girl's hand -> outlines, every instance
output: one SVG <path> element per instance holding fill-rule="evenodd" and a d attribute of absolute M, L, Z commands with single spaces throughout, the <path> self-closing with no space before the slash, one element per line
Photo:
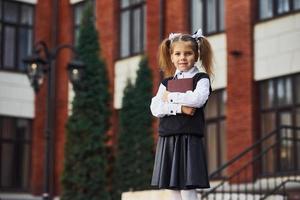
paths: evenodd
<path fill-rule="evenodd" d="M 165 91 L 162 98 L 164 102 L 167 102 L 168 100 L 168 95 L 170 92 L 169 91 Z"/>
<path fill-rule="evenodd" d="M 196 108 L 186 106 L 182 106 L 181 109 L 182 113 L 192 116 L 193 116 L 196 110 Z"/>

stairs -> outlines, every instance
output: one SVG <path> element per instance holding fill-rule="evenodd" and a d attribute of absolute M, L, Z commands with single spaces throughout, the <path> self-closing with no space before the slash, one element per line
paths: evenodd
<path fill-rule="evenodd" d="M 214 172 L 209 177 L 211 181 L 223 174 L 222 180 L 211 182 L 211 189 L 199 190 L 199 198 L 205 200 L 284 200 L 300 200 L 300 166 L 294 165 L 290 167 L 286 160 L 281 160 L 280 152 L 283 152 L 288 147 L 284 145 L 290 144 L 289 148 L 296 152 L 300 147 L 300 127 L 282 126 L 268 134 L 259 140 Z M 266 169 L 274 169 L 271 173 L 267 170 L 268 176 L 263 176 L 264 168 L 261 166 L 270 166 Z M 297 157 L 293 157 L 295 163 L 299 163 L 300 158 L 300 154 L 296 153 Z M 272 162 L 266 162 L 271 154 L 273 158 Z M 281 167 L 283 166 L 288 166 L 288 169 Z M 233 164 L 236 168 L 232 171 Z M 230 174 L 225 172 L 230 171 Z"/>

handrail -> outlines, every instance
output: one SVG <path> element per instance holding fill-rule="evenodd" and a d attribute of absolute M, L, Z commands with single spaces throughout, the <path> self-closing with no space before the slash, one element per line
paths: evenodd
<path fill-rule="evenodd" d="M 236 156 L 232 159 L 210 174 L 209 177 L 210 179 L 214 178 L 215 175 L 219 174 L 222 170 L 226 168 L 230 165 L 234 163 L 234 162 L 238 160 L 249 152 L 264 141 L 275 134 L 276 133 L 282 129 L 284 129 L 291 128 L 296 130 L 300 130 L 300 127 L 289 126 L 287 125 L 283 125 L 281 126 L 280 126 L 276 129 L 272 131 L 268 134 L 257 141 L 249 147 L 247 148 L 238 155 Z"/>
<path fill-rule="evenodd" d="M 269 196 L 274 194 L 278 191 L 283 187 L 285 188 L 285 185 L 288 183 L 293 183 L 291 182 L 298 183 L 300 184 L 300 181 L 296 180 L 289 179 L 287 180 L 286 180 L 281 183 L 271 191 L 266 194 L 261 198 L 260 199 L 260 200 L 264 200 L 269 197 Z"/>
<path fill-rule="evenodd" d="M 202 191 L 201 197 L 204 199 L 208 197 L 208 195 L 215 193 L 219 191 L 223 196 L 225 192 L 229 195 L 233 195 L 232 186 L 229 181 L 235 179 L 240 180 L 243 174 L 241 174 L 247 170 L 247 167 L 252 166 L 256 162 L 260 160 L 271 151 L 276 148 L 278 148 L 278 143 L 280 149 L 280 142 L 276 139 L 273 143 L 268 145 L 259 152 L 259 154 L 254 155 L 250 161 L 248 161 L 241 166 L 234 172 L 223 178 L 220 183 L 219 183 L 209 190 L 207 191 Z M 262 145 L 264 141 L 275 135 L 280 134 L 282 130 L 291 129 L 293 132 L 293 138 L 286 137 L 282 134 L 284 137 L 279 138 L 283 141 L 290 140 L 294 140 L 295 134 L 299 134 L 300 127 L 291 126 L 283 125 L 272 131 L 268 134 L 257 141 L 249 147 L 244 150 L 238 155 L 226 163 L 209 175 L 210 180 L 211 179 L 222 171 L 230 166 L 234 163 L 243 158 L 245 155 L 253 150 L 255 150 L 258 145 Z M 244 192 L 244 195 L 249 195 L 248 189 L 252 187 L 252 193 L 257 187 L 254 182 L 248 186 L 243 186 L 245 191 L 241 190 L 241 186 L 237 183 L 235 191 L 237 196 Z M 269 179 L 266 183 L 267 190 L 262 191 L 262 187 L 260 182 L 258 182 L 259 186 L 258 185 L 258 190 L 260 194 L 265 194 L 262 192 L 268 192 L 270 188 L 269 189 L 269 184 L 272 184 L 271 182 L 269 183 Z M 275 185 L 278 189 L 277 181 L 276 181 Z M 225 185 L 227 181 L 230 185 Z M 223 190 L 224 186 L 226 190 Z M 229 192 L 227 191 L 229 187 Z M 273 190 L 273 185 L 272 188 Z"/>

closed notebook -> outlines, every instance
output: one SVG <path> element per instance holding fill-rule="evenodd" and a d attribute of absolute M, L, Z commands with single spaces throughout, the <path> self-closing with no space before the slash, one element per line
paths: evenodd
<path fill-rule="evenodd" d="M 184 93 L 189 90 L 193 91 L 193 78 L 185 78 L 183 79 L 179 79 L 169 80 L 167 84 L 167 90 L 170 92 L 180 92 Z"/>

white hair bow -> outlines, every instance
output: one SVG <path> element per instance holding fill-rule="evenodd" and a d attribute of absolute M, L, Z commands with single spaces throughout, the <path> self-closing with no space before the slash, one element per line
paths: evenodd
<path fill-rule="evenodd" d="M 181 33 L 170 33 L 168 38 L 172 43 L 173 41 L 176 37 L 177 37 L 181 35 Z"/>
<path fill-rule="evenodd" d="M 203 37 L 201 38 L 205 38 L 202 32 L 202 29 L 199 29 L 191 36 L 196 39 Z"/>

